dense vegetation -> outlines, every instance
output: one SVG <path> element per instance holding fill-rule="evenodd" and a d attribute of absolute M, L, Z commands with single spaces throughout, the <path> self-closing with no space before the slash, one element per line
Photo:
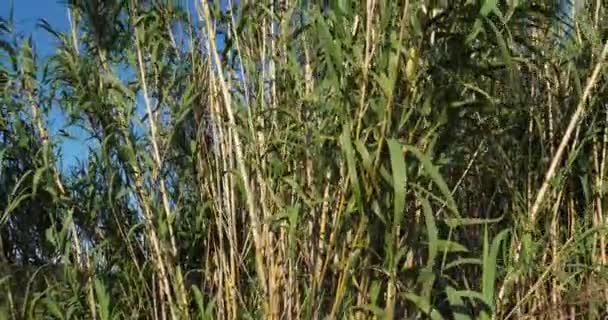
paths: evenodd
<path fill-rule="evenodd" d="M 608 74 L 604 68 L 608 22 L 603 1 L 590 1 L 579 9 L 568 33 L 553 1 L 307 0 L 176 1 L 67 0 L 70 31 L 62 33 L 41 19 L 39 26 L 57 45 L 51 57 L 38 56 L 35 42 L 19 34 L 9 16 L 0 25 L 0 319 L 234 319 L 411 318 L 452 319 L 599 318 L 606 315 L 608 300 L 606 222 L 608 159 Z M 65 168 L 60 146 L 70 126 L 83 129 L 91 152 Z M 51 110 L 58 107 L 70 122 L 60 130 L 51 130 Z"/>

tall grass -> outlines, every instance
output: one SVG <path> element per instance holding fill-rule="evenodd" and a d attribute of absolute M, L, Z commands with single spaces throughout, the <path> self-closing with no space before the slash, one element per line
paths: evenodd
<path fill-rule="evenodd" d="M 58 46 L 49 60 L 37 56 L 34 42 L 18 36 L 11 21 L 1 20 L 0 55 L 0 288 L 0 319 L 241 319 L 386 319 L 418 318 L 447 319 L 602 318 L 607 314 L 608 292 L 605 215 L 608 145 L 605 68 L 606 58 L 604 4 L 597 0 L 578 13 L 573 37 L 557 46 L 556 7 L 543 2 L 493 1 L 245 1 L 66 1 L 70 31 L 58 32 L 43 19 L 38 25 Z M 90 151 L 65 171 L 60 146 L 75 125 L 85 131 Z M 61 130 L 54 129 L 51 108 L 58 107 L 69 120 Z"/>

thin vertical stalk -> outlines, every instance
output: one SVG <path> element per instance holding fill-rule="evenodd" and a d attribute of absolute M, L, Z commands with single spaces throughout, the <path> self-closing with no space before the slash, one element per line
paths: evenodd
<path fill-rule="evenodd" d="M 248 212 L 251 222 L 251 226 L 254 242 L 256 249 L 256 265 L 257 273 L 263 292 L 263 297 L 268 297 L 267 279 L 264 266 L 264 256 L 265 250 L 263 241 L 260 234 L 260 225 L 257 208 L 252 190 L 251 189 L 249 175 L 245 163 L 242 147 L 242 143 L 238 134 L 233 134 L 234 146 L 234 151 L 236 155 L 237 166 L 242 180 L 248 208 Z M 225 81 L 221 62 L 217 51 L 215 30 L 212 25 L 211 15 L 209 9 L 207 1 L 199 0 L 203 10 L 203 17 L 206 23 L 207 37 L 207 44 L 211 51 L 211 54 L 215 67 L 212 78 L 219 83 L 226 113 L 228 116 L 229 125 L 236 128 L 236 120 L 232 108 L 231 96 Z M 268 315 L 269 307 L 265 301 L 264 309 Z"/>
<path fill-rule="evenodd" d="M 357 140 L 359 137 L 363 119 L 367 109 L 366 100 L 368 76 L 370 64 L 373 56 L 372 41 L 371 37 L 372 33 L 375 5 L 375 0 L 366 0 L 366 14 L 365 37 L 365 52 L 362 70 L 362 77 L 361 94 L 359 102 L 359 106 L 357 126 L 355 132 Z M 353 30 L 354 33 L 357 30 Z"/>
<path fill-rule="evenodd" d="M 169 266 L 171 260 L 175 258 L 177 254 L 177 249 L 172 225 L 174 218 L 170 208 L 169 201 L 164 179 L 162 176 L 162 162 L 158 144 L 159 138 L 157 125 L 149 96 L 148 86 L 147 85 L 145 68 L 141 46 L 141 37 L 140 35 L 141 29 L 136 27 L 135 34 L 135 45 L 137 61 L 137 67 L 138 71 L 148 118 L 150 133 L 150 140 L 153 150 L 153 158 L 155 163 L 153 179 L 158 180 L 160 187 L 160 193 L 166 218 L 167 229 L 169 233 L 171 248 L 171 259 L 165 261 Z M 181 310 L 185 311 L 188 304 L 182 276 L 180 267 L 178 267 L 173 270 L 175 279 L 174 284 L 179 301 Z"/>
<path fill-rule="evenodd" d="M 558 148 L 545 175 L 544 181 L 540 188 L 530 211 L 530 226 L 534 225 L 539 210 L 545 199 L 546 193 L 550 186 L 550 180 L 554 177 L 558 165 L 562 159 L 563 154 L 570 141 L 570 139 L 575 129 L 578 127 L 579 121 L 583 115 L 587 101 L 592 91 L 598 80 L 600 72 L 602 68 L 608 52 L 608 42 L 606 42 L 600 55 L 597 63 L 591 75 L 588 79 L 586 87 L 573 115 L 572 116 Z"/>

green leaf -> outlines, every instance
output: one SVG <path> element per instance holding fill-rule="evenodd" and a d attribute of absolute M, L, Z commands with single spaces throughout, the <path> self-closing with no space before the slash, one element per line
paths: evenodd
<path fill-rule="evenodd" d="M 509 51 L 508 45 L 505 39 L 494 23 L 490 19 L 486 19 L 486 21 L 490 26 L 494 32 L 502 57 L 503 61 L 507 68 L 509 77 L 509 81 L 511 82 L 511 88 L 517 88 L 515 80 L 515 77 L 511 55 Z"/>
<path fill-rule="evenodd" d="M 4 157 L 7 150 L 6 148 L 2 148 L 1 150 L 0 148 L 0 179 L 2 179 L 2 175 L 4 167 Z"/>
<path fill-rule="evenodd" d="M 209 302 L 209 304 L 205 305 L 204 298 L 199 288 L 195 286 L 192 286 L 192 291 L 194 295 L 194 301 L 198 309 L 199 319 L 204 320 L 208 320 L 213 319 L 213 314 L 212 314 L 215 303 L 215 299 Z"/>
<path fill-rule="evenodd" d="M 375 305 L 369 304 L 365 304 L 363 305 L 357 306 L 353 309 L 367 311 L 372 314 L 378 319 L 382 319 L 385 315 L 385 311 L 381 308 Z"/>
<path fill-rule="evenodd" d="M 464 246 L 456 242 L 451 241 L 447 240 L 437 240 L 436 242 L 437 250 L 444 252 L 449 252 L 453 253 L 460 252 L 468 252 L 469 250 Z"/>
<path fill-rule="evenodd" d="M 424 267 L 426 268 L 421 269 L 418 276 L 417 281 L 421 286 L 421 296 L 427 301 L 432 301 L 432 290 L 436 280 L 436 276 L 432 269 L 428 267 Z"/>
<path fill-rule="evenodd" d="M 36 65 L 34 52 L 32 48 L 32 40 L 33 39 L 29 38 L 23 42 L 20 53 L 21 63 L 21 71 L 23 75 L 25 75 L 28 81 L 33 81 L 36 74 Z M 27 89 L 33 89 L 32 87 Z M 29 83 L 32 85 L 34 83 Z"/>
<path fill-rule="evenodd" d="M 463 226 L 469 226 L 478 225 L 491 224 L 499 222 L 504 218 L 502 216 L 497 218 L 492 219 L 472 218 L 447 218 L 443 220 L 450 228 L 455 228 Z"/>
<path fill-rule="evenodd" d="M 58 304 L 56 301 L 49 298 L 44 298 L 42 301 L 48 311 L 56 318 L 60 319 L 64 319 L 63 314 L 60 309 Z"/>
<path fill-rule="evenodd" d="M 135 154 L 133 148 L 129 145 L 120 145 L 118 150 L 118 154 L 119 158 L 123 163 L 127 164 L 132 167 L 130 168 L 132 169 L 136 167 L 136 159 Z"/>
<path fill-rule="evenodd" d="M 447 263 L 443 269 L 443 271 L 445 271 L 455 267 L 460 267 L 460 266 L 469 264 L 472 265 L 482 265 L 482 260 L 478 258 L 460 258 L 456 260 L 448 263 Z"/>
<path fill-rule="evenodd" d="M 427 174 L 439 189 L 444 197 L 448 204 L 448 208 L 458 217 L 460 216 L 456 203 L 446 183 L 440 174 L 438 168 L 434 166 L 429 158 L 418 149 L 412 146 L 404 146 L 404 149 L 414 154 L 422 164 L 424 169 Z"/>
<path fill-rule="evenodd" d="M 412 302 L 419 310 L 425 314 L 432 320 L 439 320 L 443 319 L 438 311 L 432 307 L 429 301 L 415 294 L 411 293 L 403 293 L 404 298 Z"/>
<path fill-rule="evenodd" d="M 316 16 L 317 17 L 316 22 L 319 39 L 327 56 L 329 57 L 331 61 L 332 68 L 336 71 L 340 68 L 344 60 L 343 54 L 339 44 L 340 39 L 338 39 L 332 35 L 323 15 L 318 12 L 317 11 Z"/>
<path fill-rule="evenodd" d="M 484 301 L 488 301 L 490 302 L 494 300 L 494 294 L 496 278 L 497 258 L 500 247 L 503 241 L 509 233 L 508 229 L 501 231 L 493 240 L 491 246 L 488 246 L 488 242 L 487 227 L 484 233 L 483 261 L 482 286 L 482 290 Z M 482 319 L 488 319 L 491 317 L 486 312 L 482 312 Z M 494 305 L 490 304 L 493 311 Z"/>
<path fill-rule="evenodd" d="M 393 91 L 394 87 L 394 83 L 393 82 L 389 76 L 384 74 L 377 74 L 373 73 L 372 75 L 382 90 L 386 98 L 388 98 L 392 96 Z"/>
<path fill-rule="evenodd" d="M 401 145 L 395 139 L 391 139 L 387 141 L 388 145 L 391 162 L 394 194 L 394 211 L 393 222 L 396 227 L 400 226 L 402 221 L 405 209 L 406 179 L 406 168 Z"/>
<path fill-rule="evenodd" d="M 481 19 L 477 18 L 474 23 L 472 29 L 470 33 L 467 37 L 466 39 L 466 43 L 469 44 L 474 40 L 475 40 L 478 34 L 482 31 L 483 23 Z"/>
<path fill-rule="evenodd" d="M 373 162 L 372 158 L 369 152 L 365 146 L 360 140 L 356 140 L 354 143 L 357 150 L 362 160 L 362 164 L 364 169 L 370 174 L 372 174 L 372 170 Z"/>
<path fill-rule="evenodd" d="M 343 151 L 345 155 L 348 169 L 348 173 L 353 189 L 354 194 L 359 204 L 360 202 L 360 196 L 361 196 L 359 180 L 356 166 L 355 153 L 352 144 L 351 140 L 349 126 L 344 124 L 342 134 L 340 137 L 340 143 Z"/>
<path fill-rule="evenodd" d="M 111 315 L 110 310 L 110 299 L 107 293 L 105 286 L 99 279 L 95 279 L 94 284 L 95 294 L 96 296 L 97 306 L 101 320 L 109 320 Z"/>
<path fill-rule="evenodd" d="M 472 301 L 479 301 L 483 303 L 483 306 L 481 306 L 482 310 L 486 310 L 486 309 L 491 308 L 492 302 L 491 300 L 487 300 L 481 293 L 475 291 L 469 290 L 456 290 L 452 292 L 452 295 L 461 298 L 467 298 Z"/>
<path fill-rule="evenodd" d="M 32 188 L 32 197 L 35 197 L 37 193 L 38 187 L 43 174 L 45 174 L 47 169 L 46 167 L 42 167 L 37 169 L 33 177 Z"/>
<path fill-rule="evenodd" d="M 447 298 L 450 304 L 450 308 L 454 311 L 454 320 L 469 320 L 473 319 L 469 316 L 464 314 L 459 310 L 465 310 L 466 306 L 460 295 L 458 293 L 453 287 L 449 286 L 446 289 Z"/>
<path fill-rule="evenodd" d="M 494 12 L 496 9 L 497 11 L 497 1 L 495 0 L 484 0 L 482 6 L 480 10 L 480 14 L 484 17 L 487 17 L 489 13 Z"/>
<path fill-rule="evenodd" d="M 431 268 L 433 267 L 438 250 L 438 232 L 437 228 L 429 200 L 425 198 L 420 199 L 424 215 L 428 241 L 428 245 L 429 255 L 427 263 L 427 267 Z"/>
<path fill-rule="evenodd" d="M 418 36 L 422 36 L 423 32 L 422 31 L 422 26 L 419 19 L 418 18 L 418 14 L 414 13 L 416 14 L 410 14 L 410 25 L 412 29 L 414 35 L 420 37 Z"/>

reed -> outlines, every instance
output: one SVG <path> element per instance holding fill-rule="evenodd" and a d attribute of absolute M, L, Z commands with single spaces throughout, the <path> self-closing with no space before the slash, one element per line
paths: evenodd
<path fill-rule="evenodd" d="M 66 5 L 71 30 L 58 32 L 42 18 L 39 30 L 57 43 L 51 57 L 39 57 L 32 39 L 22 37 L 11 20 L 0 21 L 0 319 L 397 319 L 408 318 L 455 319 L 599 319 L 607 315 L 608 287 L 605 209 L 608 149 L 605 10 L 601 0 L 579 9 L 569 40 L 560 34 L 554 18 L 559 7 L 543 2 L 380 0 L 348 1 L 197 1 L 68 1 Z M 81 161 L 66 165 L 61 146 L 77 126 L 90 149 Z M 57 109 L 68 120 L 60 129 L 53 125 L 55 113 Z"/>

